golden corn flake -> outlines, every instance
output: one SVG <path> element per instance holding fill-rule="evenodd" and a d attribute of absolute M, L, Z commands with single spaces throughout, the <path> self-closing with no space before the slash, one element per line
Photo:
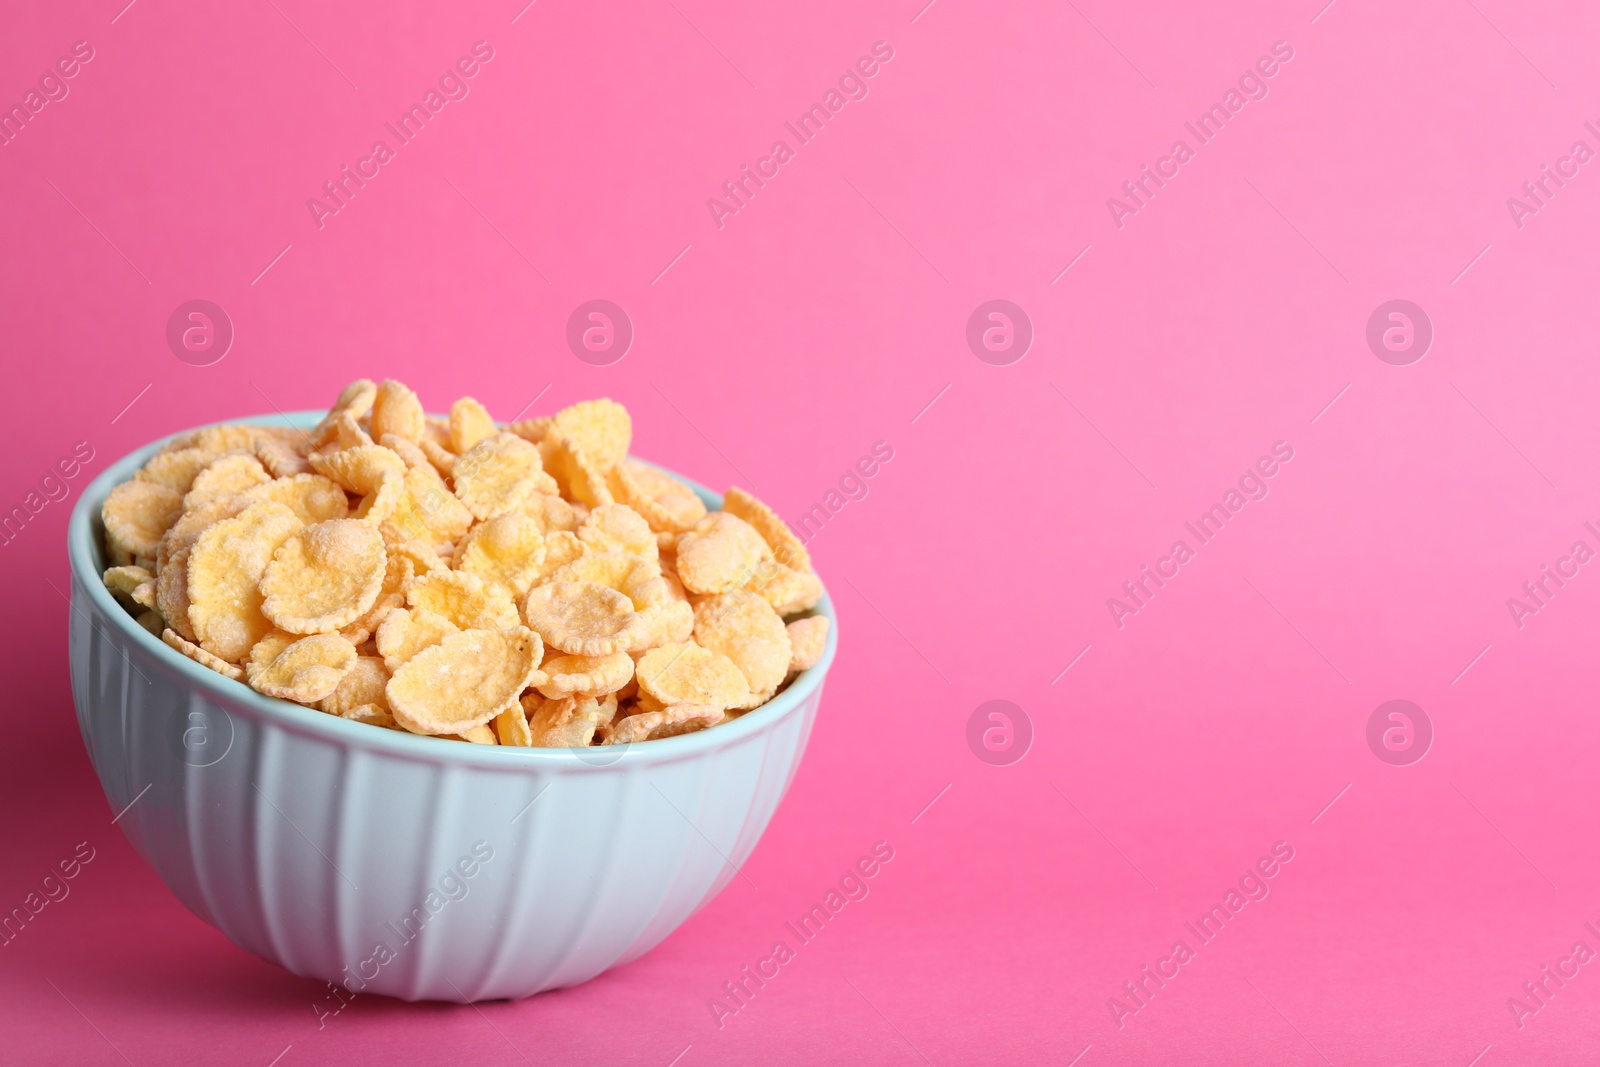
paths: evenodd
<path fill-rule="evenodd" d="M 418 444 L 418 449 L 441 477 L 449 477 L 453 475 L 458 456 L 443 445 L 425 435 Z"/>
<path fill-rule="evenodd" d="M 497 745 L 498 741 L 493 729 L 487 724 L 481 724 L 457 734 L 440 735 L 449 739 L 484 745 Z"/>
<path fill-rule="evenodd" d="M 504 631 L 465 630 L 449 635 L 401 665 L 388 682 L 387 693 L 391 713 L 400 724 L 412 732 L 431 734 L 459 733 L 483 725 L 510 706 L 539 674 L 542 647 L 539 635 L 523 626 Z"/>
<path fill-rule="evenodd" d="M 361 646 L 371 638 L 390 612 L 403 607 L 405 603 L 403 590 L 416 574 L 414 564 L 408 556 L 389 552 L 382 587 L 379 594 L 371 608 L 353 622 L 341 628 L 339 632 L 354 645 Z"/>
<path fill-rule="evenodd" d="M 355 380 L 344 387 L 330 410 L 331 415 L 349 414 L 352 418 L 359 420 L 367 415 L 372 409 L 378 393 L 378 387 L 372 380 L 363 378 Z"/>
<path fill-rule="evenodd" d="M 635 611 L 642 611 L 648 607 L 665 603 L 671 599 L 666 583 L 662 580 L 659 565 L 652 560 L 620 552 L 589 552 L 552 572 L 551 582 L 588 582 L 616 590 L 628 597 Z"/>
<path fill-rule="evenodd" d="M 545 554 L 543 561 L 533 577 L 532 585 L 537 586 L 549 580 L 559 570 L 567 564 L 586 555 L 585 545 L 577 539 L 573 533 L 565 531 L 546 533 L 544 538 Z"/>
<path fill-rule="evenodd" d="M 455 494 L 476 519 L 485 519 L 506 511 L 518 510 L 539 487 L 538 475 L 542 470 L 539 449 L 514 434 L 498 433 L 481 441 L 455 461 L 453 473 Z"/>
<path fill-rule="evenodd" d="M 309 524 L 344 518 L 348 515 L 348 499 L 344 489 L 329 478 L 316 473 L 303 473 L 287 477 L 279 477 L 251 488 L 244 494 L 250 500 L 273 500 L 290 508 L 303 523 Z"/>
<path fill-rule="evenodd" d="M 439 570 L 449 570 L 448 566 L 429 543 L 419 540 L 413 540 L 400 543 L 392 543 L 386 537 L 385 544 L 391 555 L 402 555 L 411 561 L 416 574 L 424 574 Z"/>
<path fill-rule="evenodd" d="M 461 629 L 448 619 L 429 611 L 397 608 L 388 613 L 377 628 L 374 636 L 377 650 L 391 672 L 423 650 L 437 644 L 450 634 Z"/>
<path fill-rule="evenodd" d="M 128 596 L 135 604 L 144 608 L 154 610 L 157 606 L 155 584 L 153 580 L 147 580 L 134 588 Z"/>
<path fill-rule="evenodd" d="M 353 669 L 359 657 L 354 646 L 339 635 L 324 633 L 300 638 L 282 649 L 267 665 L 258 668 L 249 680 L 253 688 L 265 695 L 307 704 L 317 703 L 333 695 L 348 672 Z"/>
<path fill-rule="evenodd" d="M 363 497 L 355 513 L 355 518 L 378 529 L 396 515 L 407 495 L 403 476 L 392 470 L 384 470 L 373 491 Z"/>
<path fill-rule="evenodd" d="M 187 437 L 169 443 L 168 448 L 179 447 L 197 447 L 214 457 L 225 452 L 236 451 L 250 451 L 257 440 L 268 432 L 264 428 L 238 424 L 222 424 L 204 428 Z"/>
<path fill-rule="evenodd" d="M 691 488 L 666 474 L 637 460 L 625 457 L 608 473 L 608 485 L 617 500 L 628 505 L 645 518 L 652 529 L 658 532 L 682 533 L 691 529 L 707 514 L 705 505 Z"/>
<path fill-rule="evenodd" d="M 555 698 L 570 696 L 600 696 L 613 693 L 625 686 L 633 676 L 634 666 L 632 658 L 625 652 L 618 652 L 610 655 L 597 657 L 561 655 L 546 659 L 540 667 L 548 679 L 538 686 L 538 691 L 546 697 Z"/>
<path fill-rule="evenodd" d="M 228 453 L 216 458 L 196 475 L 183 502 L 185 510 L 191 509 L 207 499 L 235 495 L 271 481 L 271 477 L 252 453 Z"/>
<path fill-rule="evenodd" d="M 795 672 L 806 670 L 819 662 L 825 649 L 831 620 L 824 616 L 812 616 L 791 622 L 787 626 L 792 652 L 789 670 Z"/>
<path fill-rule="evenodd" d="M 715 725 L 724 719 L 725 713 L 722 708 L 712 705 L 689 703 L 677 703 L 658 710 L 641 712 L 625 717 L 614 725 L 604 743 L 610 745 L 625 744 L 693 732 Z"/>
<path fill-rule="evenodd" d="M 751 695 L 772 692 L 785 679 L 792 656 L 792 649 L 784 622 L 768 603 L 759 596 L 739 589 L 701 600 L 694 610 L 693 640 L 700 646 L 728 657 L 745 675 Z"/>
<path fill-rule="evenodd" d="M 667 644 L 689 641 L 694 628 L 695 616 L 691 605 L 685 600 L 669 600 L 657 610 L 646 614 L 646 624 L 643 632 L 630 647 L 630 651 L 636 653 Z"/>
<path fill-rule="evenodd" d="M 458 455 L 464 454 L 484 439 L 494 435 L 497 431 L 493 418 L 482 404 L 470 397 L 462 397 L 451 405 L 448 424 L 449 448 Z"/>
<path fill-rule="evenodd" d="M 341 678 L 335 690 L 318 703 L 321 711 L 343 716 L 361 706 L 373 706 L 384 712 L 388 710 L 386 687 L 390 674 L 381 657 L 359 656 Z"/>
<path fill-rule="evenodd" d="M 755 529 L 737 517 L 723 512 L 709 515 L 679 539 L 676 555 L 676 570 L 684 586 L 694 593 L 719 593 L 745 585 L 757 572 L 758 564 L 772 556 L 770 548 Z"/>
<path fill-rule="evenodd" d="M 519 509 L 540 524 L 541 532 L 548 534 L 559 531 L 576 532 L 584 520 L 570 503 L 553 493 L 540 492 L 529 497 Z"/>
<path fill-rule="evenodd" d="M 287 478 L 310 472 L 311 468 L 304 456 L 291 444 L 286 441 L 263 437 L 255 442 L 253 455 L 273 478 Z"/>
<path fill-rule="evenodd" d="M 506 428 L 507 432 L 512 432 L 530 442 L 536 444 L 540 443 L 553 421 L 552 417 L 546 416 L 539 416 L 511 423 Z"/>
<path fill-rule="evenodd" d="M 743 520 L 755 529 L 768 545 L 775 559 L 794 570 L 810 571 L 812 567 L 809 555 L 804 545 L 787 524 L 767 505 L 741 488 L 731 486 L 724 498 L 722 510 Z"/>
<path fill-rule="evenodd" d="M 415 577 L 407 586 L 405 592 L 408 605 L 413 609 L 431 612 L 448 620 L 460 629 L 478 628 L 500 630 L 518 627 L 521 622 L 516 606 L 507 592 L 498 585 L 486 582 L 476 575 L 465 572 L 442 570 Z"/>
<path fill-rule="evenodd" d="M 132 592 L 141 585 L 152 581 L 153 575 L 143 566 L 125 565 L 108 568 L 103 575 L 103 581 L 106 587 L 114 596 L 131 599 Z"/>
<path fill-rule="evenodd" d="M 189 621 L 188 610 L 189 606 L 187 576 L 188 557 L 201 533 L 215 522 L 232 517 L 245 509 L 250 502 L 244 496 L 210 500 L 195 509 L 186 512 L 163 536 L 158 547 L 156 558 L 157 609 L 172 628 L 187 640 L 195 641 L 195 635 Z"/>
<path fill-rule="evenodd" d="M 532 746 L 532 734 L 521 700 L 513 703 L 493 718 L 493 726 L 500 745 L 505 746 L 528 747 Z"/>
<path fill-rule="evenodd" d="M 378 444 L 389 449 L 399 455 L 407 467 L 429 465 L 428 457 L 415 442 L 392 433 L 385 433 L 378 440 Z"/>
<path fill-rule="evenodd" d="M 256 501 L 236 516 L 214 523 L 200 535 L 189 555 L 187 567 L 188 616 L 198 644 L 209 652 L 231 662 L 238 662 L 262 636 L 274 628 L 261 611 L 262 596 L 258 585 L 275 552 L 302 523 L 289 508 L 272 501 Z"/>
<path fill-rule="evenodd" d="M 108 554 L 113 565 L 131 565 L 136 558 L 154 559 L 161 537 L 179 518 L 183 511 L 183 496 L 173 488 L 154 482 L 130 481 L 116 486 L 107 497 L 102 507 Z"/>
<path fill-rule="evenodd" d="M 747 590 L 761 596 L 782 616 L 790 615 L 813 608 L 823 593 L 821 581 L 811 571 L 798 571 L 774 560 L 767 560 L 758 565 L 755 574 L 745 586 Z"/>
<path fill-rule="evenodd" d="M 568 748 L 589 746 L 601 723 L 601 706 L 593 700 L 580 700 L 572 697 L 549 699 L 536 694 L 523 696 L 521 703 L 527 718 L 531 744 L 536 747 L 551 747 Z"/>
<path fill-rule="evenodd" d="M 295 635 L 273 630 L 265 635 L 253 646 L 243 663 L 246 679 L 250 681 L 272 664 L 278 655 L 299 638 Z"/>
<path fill-rule="evenodd" d="M 319 473 L 331 479 L 349 492 L 358 495 L 365 495 L 374 491 L 386 471 L 392 471 L 395 475 L 403 477 L 408 466 L 398 453 L 381 445 L 371 444 L 326 453 L 312 452 L 307 458 L 312 467 Z"/>
<path fill-rule="evenodd" d="M 523 598 L 540 575 L 546 552 L 545 540 L 537 521 L 520 512 L 506 512 L 483 523 L 472 530 L 457 548 L 454 565 L 457 570 L 477 576 L 504 589 L 518 602 Z"/>
<path fill-rule="evenodd" d="M 627 650 L 642 630 L 644 623 L 627 596 L 613 589 L 591 582 L 553 581 L 533 589 L 525 600 L 524 613 L 528 625 L 552 646 L 572 655 L 603 656 Z"/>
<path fill-rule="evenodd" d="M 562 410 L 553 419 L 546 433 L 568 438 L 575 443 L 602 477 L 627 454 L 632 434 L 631 419 L 625 407 L 609 399 L 602 398 L 580 402 Z"/>
<path fill-rule="evenodd" d="M 197 475 L 215 458 L 214 454 L 198 447 L 189 447 L 169 452 L 163 451 L 152 457 L 135 475 L 135 480 L 153 482 L 169 487 L 181 493 L 186 493 Z"/>
<path fill-rule="evenodd" d="M 397 730 L 403 730 L 386 709 L 376 704 L 362 704 L 338 713 L 339 717 L 355 722 Z"/>
<path fill-rule="evenodd" d="M 307 526 L 295 531 L 276 552 L 261 578 L 262 613 L 280 629 L 294 634 L 328 633 L 352 623 L 372 607 L 382 588 L 388 562 L 382 538 L 376 527 L 354 519 L 339 519 Z"/>
<path fill-rule="evenodd" d="M 377 389 L 371 411 L 371 432 L 374 437 L 380 437 L 386 433 L 393 433 L 400 437 L 416 442 L 423 438 L 426 422 L 424 409 L 417 395 L 402 383 L 387 378 Z"/>
<path fill-rule="evenodd" d="M 665 706 L 682 703 L 705 704 L 723 708 L 742 706 L 751 697 L 748 682 L 738 666 L 725 655 L 708 650 L 692 642 L 665 645 L 646 652 L 637 663 L 636 670 L 641 696 L 647 695 Z"/>
<path fill-rule="evenodd" d="M 237 682 L 243 680 L 244 672 L 238 667 L 215 656 L 183 638 L 167 627 L 160 634 L 162 640 L 171 647 L 198 663 Z"/>
<path fill-rule="evenodd" d="M 158 611 L 145 610 L 136 615 L 135 622 L 154 636 L 160 637 L 163 631 L 168 629 Z"/>
<path fill-rule="evenodd" d="M 578 538 L 588 544 L 590 552 L 616 552 L 627 553 L 653 560 L 660 558 L 654 533 L 641 515 L 625 504 L 614 503 L 595 507 L 583 522 L 577 533 Z"/>
<path fill-rule="evenodd" d="M 439 474 L 429 467 L 412 467 L 405 471 L 405 483 L 410 502 L 411 513 L 422 525 L 434 543 L 444 542 L 453 543 L 468 531 L 475 516 L 448 488 Z"/>
<path fill-rule="evenodd" d="M 596 507 L 615 502 L 607 483 L 605 475 L 574 440 L 553 430 L 541 444 L 539 449 L 562 494 L 589 507 Z"/>

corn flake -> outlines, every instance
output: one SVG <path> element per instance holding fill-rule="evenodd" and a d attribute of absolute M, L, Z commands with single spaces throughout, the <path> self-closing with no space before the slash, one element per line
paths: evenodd
<path fill-rule="evenodd" d="M 454 565 L 457 570 L 477 576 L 504 589 L 518 602 L 525 596 L 539 576 L 546 553 L 545 539 L 536 521 L 521 512 L 505 512 L 475 527 L 457 548 Z"/>
<path fill-rule="evenodd" d="M 376 527 L 354 519 L 338 519 L 296 529 L 276 552 L 260 580 L 263 614 L 283 631 L 302 634 L 333 632 L 353 622 L 371 609 L 382 589 L 388 563 L 382 538 Z"/>
<path fill-rule="evenodd" d="M 461 629 L 448 619 L 427 610 L 396 608 L 388 613 L 376 629 L 375 636 L 376 649 L 391 672 L 423 650 L 437 644 L 450 634 Z"/>
<path fill-rule="evenodd" d="M 566 653 L 587 656 L 603 656 L 628 650 L 645 625 L 627 596 L 613 589 L 591 582 L 553 581 L 531 590 L 524 605 L 524 615 L 529 626 L 550 644 Z"/>
<path fill-rule="evenodd" d="M 735 590 L 701 600 L 695 608 L 694 641 L 706 649 L 726 655 L 744 674 L 752 695 L 772 692 L 785 679 L 792 656 L 792 647 L 783 621 L 766 601 L 752 593 Z"/>
<path fill-rule="evenodd" d="M 712 705 L 689 703 L 677 703 L 658 710 L 639 712 L 621 719 L 610 731 L 604 743 L 608 745 L 625 744 L 694 732 L 717 724 L 726 717 L 723 708 Z"/>
<path fill-rule="evenodd" d="M 431 734 L 459 733 L 483 725 L 517 701 L 520 694 L 538 677 L 542 646 L 539 635 L 523 626 L 504 631 L 466 630 L 451 634 L 407 661 L 396 670 L 386 686 L 390 712 L 401 725 L 412 732 Z"/>
<path fill-rule="evenodd" d="M 708 650 L 692 642 L 665 645 L 646 652 L 635 665 L 640 694 L 658 701 L 663 707 L 683 703 L 711 705 L 723 709 L 742 706 L 750 697 L 748 681 L 737 665 L 725 655 Z"/>
<path fill-rule="evenodd" d="M 722 512 L 709 515 L 678 540 L 675 559 L 678 576 L 687 589 L 696 593 L 719 593 L 745 585 L 756 574 L 760 562 L 771 558 L 771 549 L 754 528 L 735 516 Z"/>
<path fill-rule="evenodd" d="M 286 477 L 279 477 L 251 488 L 243 494 L 250 500 L 273 500 L 290 508 L 303 523 L 309 524 L 344 518 L 349 514 L 348 499 L 343 488 L 327 477 L 313 473 L 302 473 Z"/>
<path fill-rule="evenodd" d="M 621 552 L 643 557 L 653 561 L 660 557 L 655 536 L 649 525 L 638 512 L 624 504 L 613 503 L 595 507 L 583 522 L 577 533 L 578 538 L 589 546 L 591 552 Z"/>
<path fill-rule="evenodd" d="M 405 589 L 407 604 L 413 609 L 426 610 L 447 619 L 460 629 L 474 628 L 500 630 L 514 628 L 522 624 L 516 606 L 505 589 L 466 572 L 442 570 L 415 577 Z"/>
<path fill-rule="evenodd" d="M 497 431 L 493 418 L 482 404 L 470 397 L 462 397 L 453 403 L 450 410 L 448 425 L 449 449 L 459 455 L 464 454 L 484 439 L 494 435 Z"/>
<path fill-rule="evenodd" d="M 426 421 L 424 409 L 416 393 L 401 383 L 392 379 L 386 379 L 376 390 L 371 411 L 371 431 L 373 436 L 380 437 L 386 433 L 393 433 L 400 437 L 419 443 L 425 434 Z"/>
<path fill-rule="evenodd" d="M 359 657 L 355 647 L 338 634 L 323 633 L 299 638 L 286 646 L 265 666 L 259 666 L 249 680 L 253 688 L 265 695 L 307 704 L 315 704 L 333 695 L 348 672 L 353 669 Z"/>
<path fill-rule="evenodd" d="M 187 561 L 188 616 L 199 645 L 224 660 L 238 662 L 262 636 L 274 628 L 260 610 L 263 598 L 258 585 L 275 552 L 302 523 L 289 508 L 272 501 L 255 501 L 236 516 L 213 523 L 197 539 Z"/>
<path fill-rule="evenodd" d="M 659 533 L 681 533 L 692 529 L 707 513 L 705 505 L 691 488 L 660 471 L 637 460 L 625 458 L 608 472 L 608 486 L 616 499 L 632 508 L 646 519 L 651 528 Z"/>
<path fill-rule="evenodd" d="M 775 559 L 786 566 L 799 571 L 810 571 L 812 567 L 809 555 L 804 545 L 787 524 L 766 504 L 739 487 L 730 487 L 723 500 L 723 511 L 741 519 L 754 528 L 768 545 Z"/>
<path fill-rule="evenodd" d="M 319 702 L 321 711 L 343 716 L 363 706 L 371 706 L 387 713 L 386 687 L 390 674 L 381 657 L 359 656 L 341 678 L 335 690 Z"/>
<path fill-rule="evenodd" d="M 831 620 L 824 616 L 812 616 L 790 622 L 787 626 L 792 652 L 789 670 L 795 672 L 806 670 L 819 662 L 825 649 Z"/>
<path fill-rule="evenodd" d="M 552 420 L 546 434 L 569 438 L 583 453 L 602 477 L 627 454 L 631 439 L 631 418 L 624 406 L 606 398 L 578 402 L 562 410 Z"/>
<path fill-rule="evenodd" d="M 306 458 L 314 470 L 337 483 L 348 492 L 361 496 L 374 492 L 387 471 L 403 478 L 408 466 L 397 452 L 381 445 L 367 444 L 331 452 L 313 452 Z"/>
<path fill-rule="evenodd" d="M 215 656 L 177 634 L 169 628 L 164 628 L 160 635 L 161 639 L 171 647 L 198 663 L 235 681 L 242 681 L 245 673 L 237 666 Z"/>
<path fill-rule="evenodd" d="M 618 691 L 632 679 L 634 670 L 633 659 L 625 652 L 618 652 L 610 655 L 597 657 L 562 655 L 547 658 L 540 667 L 548 679 L 537 688 L 541 694 L 552 699 L 570 696 L 601 696 Z"/>
<path fill-rule="evenodd" d="M 113 565 L 131 565 L 137 558 L 154 559 L 162 536 L 179 518 L 183 511 L 183 496 L 170 487 L 154 482 L 129 481 L 119 485 L 111 491 L 102 507 L 108 554 Z"/>
<path fill-rule="evenodd" d="M 484 439 L 456 460 L 453 471 L 454 492 L 475 518 L 486 519 L 506 511 L 518 510 L 539 488 L 542 470 L 539 449 L 521 438 L 509 433 L 498 433 Z"/>

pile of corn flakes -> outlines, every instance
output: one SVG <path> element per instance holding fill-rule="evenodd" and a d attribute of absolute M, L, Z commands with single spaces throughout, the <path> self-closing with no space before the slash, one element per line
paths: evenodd
<path fill-rule="evenodd" d="M 632 422 L 624 406 L 602 398 L 501 427 L 474 398 L 456 400 L 447 419 L 430 417 L 414 392 L 398 381 L 350 383 L 314 430 L 220 424 L 176 438 L 109 495 L 103 507 L 108 588 L 149 631 L 194 661 L 259 691 L 354 721 L 472 743 L 538 747 L 609 745 L 679 735 L 723 723 L 766 702 L 823 654 L 829 620 L 809 613 L 824 591 L 804 547 L 772 509 L 739 488 L 729 489 L 722 511 L 709 513 L 690 487 L 628 455 Z"/>

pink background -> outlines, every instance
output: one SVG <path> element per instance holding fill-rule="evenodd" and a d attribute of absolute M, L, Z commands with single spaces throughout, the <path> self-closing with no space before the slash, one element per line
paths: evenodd
<path fill-rule="evenodd" d="M 1444 0 L 1150 5 L 941 1 L 743 5 L 694 0 L 369 5 L 357 13 L 296 0 L 211 4 L 102 0 L 18 7 L 0 41 L 0 100 L 11 104 L 80 39 L 96 56 L 0 155 L 0 314 L 11 420 L 0 501 L 9 510 L 80 440 L 96 451 L 90 472 L 147 440 L 206 420 L 327 404 L 349 377 L 395 375 L 437 409 L 471 393 L 502 418 L 608 394 L 634 411 L 637 452 L 718 487 L 740 480 L 795 519 L 880 439 L 896 457 L 811 543 L 845 636 L 806 761 L 745 874 L 655 951 L 578 989 L 478 1009 L 360 999 L 318 1031 L 319 987 L 245 954 L 184 910 L 121 838 L 77 737 L 66 671 L 65 526 L 71 500 L 48 504 L 0 553 L 6 729 L 0 751 L 0 910 L 10 911 L 82 840 L 97 857 L 0 957 L 0 1062 L 77 1064 L 410 1062 L 541 1063 L 974 1063 L 1568 1064 L 1600 1045 L 1600 975 L 1587 966 L 1520 1029 L 1506 1002 L 1600 923 L 1594 667 L 1600 575 L 1589 565 L 1519 630 L 1505 603 L 1599 521 L 1593 266 L 1600 179 L 1588 165 L 1519 229 L 1505 203 L 1600 120 L 1600 14 L 1579 3 Z M 495 54 L 455 102 L 320 231 L 304 204 L 479 39 Z M 1280 439 L 1295 458 L 1145 609 L 1118 629 L 1106 601 Z M 1271 887 L 1119 1030 L 1107 1003 L 1278 840 L 1296 850 Z M 707 1003 L 879 839 L 896 857 L 814 942 L 719 1030 Z M 1280 39 L 1294 59 L 1121 230 L 1105 204 Z M 895 58 L 720 231 L 705 205 L 878 41 Z M 227 358 L 207 368 L 180 363 L 163 341 L 170 312 L 193 297 L 220 303 L 238 332 Z M 592 297 L 622 304 L 638 334 L 621 363 L 585 366 L 562 340 L 568 314 Z M 1437 332 L 1427 357 L 1405 368 L 1378 361 L 1363 340 L 1369 314 L 1394 297 L 1421 304 Z M 967 315 L 993 297 L 1021 304 L 1037 333 L 1020 363 L 987 366 L 965 346 Z M 1419 703 L 1437 734 L 1421 763 L 1387 766 L 1364 740 L 1372 709 L 1395 697 Z M 1023 707 L 1036 736 L 1021 762 L 991 767 L 965 741 L 973 708 L 1000 697 Z"/>

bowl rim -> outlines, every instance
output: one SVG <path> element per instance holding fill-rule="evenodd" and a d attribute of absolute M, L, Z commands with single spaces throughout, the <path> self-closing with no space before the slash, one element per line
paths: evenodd
<path fill-rule="evenodd" d="M 411 760 L 499 768 L 518 763 L 546 769 L 601 772 L 618 764 L 665 763 L 706 755 L 772 729 L 819 691 L 837 651 L 838 623 L 826 587 L 813 612 L 831 620 L 822 657 L 770 701 L 728 723 L 695 732 L 620 746 L 618 758 L 597 759 L 594 746 L 582 749 L 442 743 L 440 739 L 358 723 L 286 700 L 268 697 L 185 656 L 148 631 L 112 597 L 103 580 L 96 525 L 103 502 L 114 487 L 132 478 L 134 472 L 171 439 L 210 426 L 240 424 L 298 427 L 314 426 L 326 413 L 314 409 L 220 420 L 167 435 L 122 455 L 85 486 L 73 508 L 67 530 L 67 548 L 74 595 L 82 587 L 95 613 L 115 628 L 123 640 L 142 649 L 220 706 L 244 710 L 260 720 L 301 733 L 314 735 L 344 747 L 357 747 Z M 658 465 L 650 464 L 688 484 L 710 508 L 721 508 L 722 497 L 699 483 Z"/>

